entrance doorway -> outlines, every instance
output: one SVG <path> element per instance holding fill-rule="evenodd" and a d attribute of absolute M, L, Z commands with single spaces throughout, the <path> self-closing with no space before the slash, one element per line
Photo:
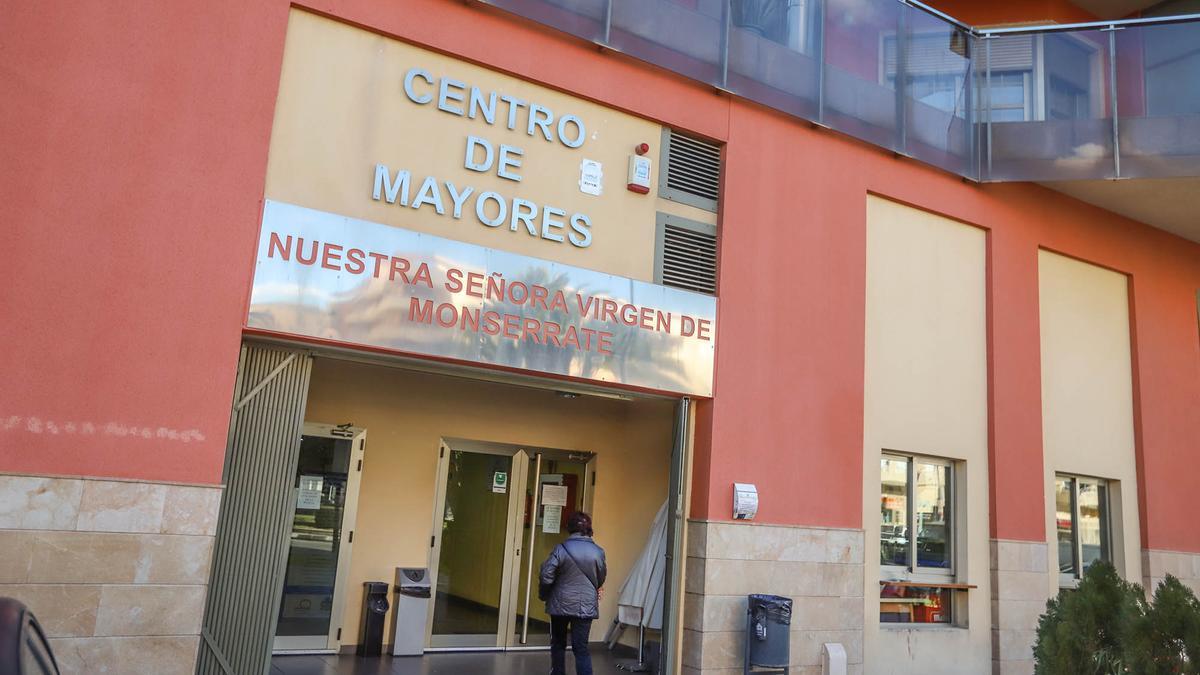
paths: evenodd
<path fill-rule="evenodd" d="M 292 510 L 286 563 L 272 648 L 275 653 L 335 651 L 340 647 L 342 614 L 349 570 L 366 432 L 353 426 L 306 423 L 301 438 L 290 503 Z"/>
<path fill-rule="evenodd" d="M 513 663 L 523 649 L 544 648 L 547 622 L 536 594 L 539 564 L 562 538 L 570 510 L 584 509 L 594 516 L 598 542 L 608 552 L 609 584 L 590 638 L 598 642 L 619 616 L 620 586 L 634 568 L 665 496 L 671 505 L 666 548 L 663 635 L 677 634 L 665 622 L 678 615 L 678 595 L 670 586 L 682 560 L 681 524 L 685 511 L 687 402 L 592 389 L 566 392 L 571 383 L 502 382 L 248 342 L 243 348 L 233 406 L 222 504 L 197 671 L 209 675 L 261 672 L 276 649 L 292 661 L 335 659 L 335 655 L 297 656 L 300 652 L 352 651 L 361 638 L 362 583 L 392 581 L 396 568 L 431 568 L 440 590 L 415 628 L 431 649 L 511 650 L 496 663 Z M 482 473 L 479 491 L 468 496 L 495 501 L 481 508 L 455 508 L 453 491 L 470 487 L 451 480 L 450 463 L 457 451 L 463 478 L 469 470 Z M 476 533 L 481 552 L 466 565 L 449 562 L 457 547 L 459 530 Z M 314 432 L 304 419 L 351 423 Z M 459 591 L 458 578 L 487 591 L 486 596 Z M 371 429 L 372 453 L 363 459 L 364 429 Z M 385 654 L 396 622 L 393 616 L 383 637 Z M 346 461 L 346 440 L 355 459 Z"/>
<path fill-rule="evenodd" d="M 575 511 L 590 511 L 596 457 L 590 453 L 444 438 L 439 451 L 438 488 L 432 546 L 434 600 L 428 628 L 428 643 L 432 649 L 506 649 L 543 648 L 549 646 L 549 618 L 537 596 L 539 565 L 557 545 L 567 538 L 566 521 Z"/>

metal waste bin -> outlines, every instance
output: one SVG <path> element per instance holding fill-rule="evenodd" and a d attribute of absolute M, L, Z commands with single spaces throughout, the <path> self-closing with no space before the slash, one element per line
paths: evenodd
<path fill-rule="evenodd" d="M 392 655 L 397 656 L 418 656 L 423 654 L 426 622 L 431 595 L 430 577 L 428 568 L 395 568 L 395 588 L 396 598 L 394 616 L 394 630 Z"/>
<path fill-rule="evenodd" d="M 389 584 L 385 582 L 364 582 L 364 593 L 357 656 L 380 656 L 382 652 L 382 640 L 387 612 L 389 608 L 388 595 Z"/>
<path fill-rule="evenodd" d="M 751 673 L 754 667 L 765 667 L 789 672 L 790 646 L 789 638 L 792 609 L 792 599 L 785 597 L 773 595 L 751 594 L 748 598 L 745 673 Z"/>

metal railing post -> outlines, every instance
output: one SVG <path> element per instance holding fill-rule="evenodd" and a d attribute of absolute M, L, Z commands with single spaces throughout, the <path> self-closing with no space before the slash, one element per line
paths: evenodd
<path fill-rule="evenodd" d="M 721 69 L 719 86 L 723 89 L 727 89 L 728 82 L 729 57 L 731 22 L 731 4 L 732 0 L 726 0 L 722 4 L 722 22 L 720 48 L 720 62 Z"/>
<path fill-rule="evenodd" d="M 907 107 L 906 102 L 909 40 L 908 29 L 907 5 L 901 2 L 897 30 L 897 57 L 895 83 L 895 114 L 897 151 L 906 155 L 907 145 Z"/>
<path fill-rule="evenodd" d="M 817 54 L 817 123 L 825 125 L 825 79 L 826 61 L 825 26 L 828 0 L 820 0 L 818 5 L 817 28 L 818 41 Z"/>
<path fill-rule="evenodd" d="M 966 70 L 963 83 L 963 105 L 965 148 L 968 171 L 977 167 L 976 154 L 976 136 L 974 122 L 974 99 L 972 95 L 975 85 L 974 57 L 975 53 L 973 37 L 969 32 L 963 31 L 961 34 L 964 41 L 964 46 L 966 61 Z M 977 172 L 974 179 L 978 180 Z"/>
<path fill-rule="evenodd" d="M 1118 104 L 1117 63 L 1116 55 L 1117 51 L 1116 32 L 1122 29 L 1115 26 L 1111 26 L 1105 30 L 1109 33 L 1109 60 L 1110 66 L 1109 70 L 1110 88 L 1110 113 L 1112 121 L 1112 142 L 1115 178 L 1121 178 L 1120 148 L 1120 129 Z"/>
<path fill-rule="evenodd" d="M 992 36 L 984 36 L 985 46 L 985 119 L 986 157 L 987 176 L 990 180 L 992 173 L 993 154 L 992 147 L 993 137 L 992 120 L 991 51 L 991 44 Z"/>
<path fill-rule="evenodd" d="M 611 43 L 612 11 L 613 0 L 606 0 L 603 36 L 603 44 L 608 47 Z"/>

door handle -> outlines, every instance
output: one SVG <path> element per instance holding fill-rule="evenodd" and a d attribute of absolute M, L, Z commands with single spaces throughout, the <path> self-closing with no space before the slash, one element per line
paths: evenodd
<path fill-rule="evenodd" d="M 542 457 L 541 453 L 536 453 L 535 472 L 533 486 L 534 491 L 531 508 L 530 521 L 530 531 L 528 543 L 531 550 L 534 550 L 537 530 L 537 518 L 541 489 L 541 475 Z M 529 618 L 529 612 L 534 560 L 531 558 L 527 565 L 526 590 L 524 600 L 524 612 L 522 625 L 520 633 L 520 644 L 527 645 Z"/>

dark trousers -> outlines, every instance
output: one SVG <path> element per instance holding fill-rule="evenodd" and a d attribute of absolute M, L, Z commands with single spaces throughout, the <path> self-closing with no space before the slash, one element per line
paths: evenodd
<path fill-rule="evenodd" d="M 569 633 L 576 666 L 576 675 L 593 675 L 590 653 L 588 649 L 588 641 L 592 620 L 573 617 L 559 616 L 551 616 L 551 662 L 552 666 L 551 675 L 567 675 L 565 663 L 565 652 Z"/>

